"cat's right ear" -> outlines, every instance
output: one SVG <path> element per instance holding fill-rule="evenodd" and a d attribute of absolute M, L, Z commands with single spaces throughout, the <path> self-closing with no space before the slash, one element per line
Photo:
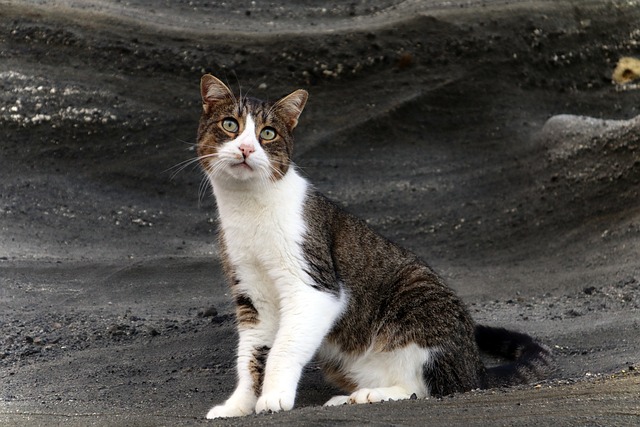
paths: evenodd
<path fill-rule="evenodd" d="M 299 116 L 300 116 L 308 98 L 308 92 L 302 89 L 299 89 L 276 102 L 274 108 L 280 111 L 286 119 L 287 123 L 291 130 L 297 126 Z"/>
<path fill-rule="evenodd" d="M 233 94 L 229 88 L 222 82 L 211 74 L 206 74 L 201 79 L 200 87 L 204 111 L 208 112 L 211 105 L 225 99 L 233 98 Z"/>

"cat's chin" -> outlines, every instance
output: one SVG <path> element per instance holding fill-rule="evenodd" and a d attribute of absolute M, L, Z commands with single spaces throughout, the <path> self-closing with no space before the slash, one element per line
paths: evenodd
<path fill-rule="evenodd" d="M 233 169 L 243 169 L 249 171 L 253 171 L 253 169 L 250 165 L 245 162 L 241 162 L 243 163 L 237 163 L 230 167 Z"/>
<path fill-rule="evenodd" d="M 224 180 L 228 182 L 230 181 L 241 182 L 248 182 L 261 179 L 261 174 L 254 168 L 250 165 L 245 162 L 241 162 L 243 163 L 239 163 L 227 166 L 224 171 Z"/>

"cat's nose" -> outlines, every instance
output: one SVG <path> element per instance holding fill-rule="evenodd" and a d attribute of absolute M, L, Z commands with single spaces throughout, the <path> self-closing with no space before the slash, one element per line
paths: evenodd
<path fill-rule="evenodd" d="M 242 153 L 244 158 L 248 158 L 251 153 L 255 152 L 255 148 L 253 144 L 249 144 L 243 143 L 239 147 Z"/>

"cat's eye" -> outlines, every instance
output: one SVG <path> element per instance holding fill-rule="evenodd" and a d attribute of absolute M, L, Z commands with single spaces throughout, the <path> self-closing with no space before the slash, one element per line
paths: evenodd
<path fill-rule="evenodd" d="M 262 140 L 269 141 L 274 140 L 277 135 L 276 130 L 270 127 L 265 127 L 260 133 L 260 137 Z"/>
<path fill-rule="evenodd" d="M 235 119 L 231 118 L 225 118 L 222 122 L 222 128 L 227 131 L 232 133 L 236 133 L 238 131 L 239 127 L 238 123 Z"/>

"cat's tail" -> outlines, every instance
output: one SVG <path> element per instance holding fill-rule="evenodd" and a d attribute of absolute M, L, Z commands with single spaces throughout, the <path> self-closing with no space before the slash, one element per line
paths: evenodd
<path fill-rule="evenodd" d="M 480 350 L 490 355 L 510 360 L 508 363 L 487 369 L 486 386 L 488 388 L 529 383 L 542 380 L 549 377 L 555 369 L 551 349 L 536 341 L 529 335 L 501 328 L 477 325 L 475 329 L 475 338 Z"/>

